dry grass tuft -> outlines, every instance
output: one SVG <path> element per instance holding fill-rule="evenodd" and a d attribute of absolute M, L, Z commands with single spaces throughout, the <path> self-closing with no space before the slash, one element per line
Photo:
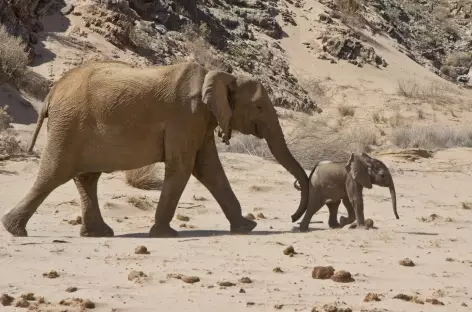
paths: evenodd
<path fill-rule="evenodd" d="M 24 72 L 29 61 L 28 56 L 26 52 L 26 45 L 20 37 L 16 37 L 9 34 L 6 30 L 5 26 L 1 25 L 0 28 L 0 78 L 5 75 L 8 80 L 16 80 L 17 78 L 22 76 Z"/>
<path fill-rule="evenodd" d="M 385 116 L 383 112 L 377 110 L 372 113 L 372 120 L 377 124 L 383 123 L 387 123 L 387 118 Z"/>
<path fill-rule="evenodd" d="M 9 131 L 11 124 L 12 119 L 7 112 L 8 106 L 4 106 L 6 107 L 0 108 L 0 155 L 6 156 L 7 155 L 12 155 L 20 153 L 24 151 L 24 149 L 21 145 L 19 139 L 17 139 L 14 131 Z"/>
<path fill-rule="evenodd" d="M 160 169 L 155 163 L 151 165 L 142 167 L 137 169 L 129 170 L 125 171 L 125 180 L 127 184 L 131 186 L 139 189 L 150 190 L 160 190 L 163 183 L 163 179 L 161 178 L 163 175 Z"/>
<path fill-rule="evenodd" d="M 258 139 L 257 137 L 250 135 L 244 135 L 238 133 L 231 138 L 230 145 L 219 145 L 218 148 L 220 152 L 237 153 L 246 154 L 263 158 L 267 159 L 273 157 L 266 142 L 264 139 Z"/>
<path fill-rule="evenodd" d="M 338 106 L 338 113 L 342 116 L 354 116 L 355 112 L 355 108 L 352 106 L 347 105 L 343 104 L 342 104 Z"/>
<path fill-rule="evenodd" d="M 427 125 L 425 126 L 406 126 L 393 129 L 391 136 L 391 141 L 396 145 L 403 148 L 422 148 L 429 149 L 459 147 L 472 147 L 472 127 L 468 126 L 455 128 L 442 125 Z"/>
<path fill-rule="evenodd" d="M 440 83 L 436 82 L 432 82 L 427 85 L 420 85 L 414 81 L 410 81 L 400 80 L 398 83 L 397 94 L 404 97 L 421 102 L 428 103 L 432 105 L 436 105 L 443 106 L 454 103 L 458 102 L 457 93 L 453 91 L 450 87 L 445 84 Z"/>

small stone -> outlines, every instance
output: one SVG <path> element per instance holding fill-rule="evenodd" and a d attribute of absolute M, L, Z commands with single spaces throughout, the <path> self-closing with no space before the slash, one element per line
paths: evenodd
<path fill-rule="evenodd" d="M 343 283 L 353 282 L 354 280 L 351 275 L 351 273 L 347 271 L 342 270 L 333 274 L 333 275 L 331 278 L 333 281 Z"/>
<path fill-rule="evenodd" d="M 183 282 L 187 283 L 192 284 L 196 283 L 200 281 L 199 277 L 195 276 L 181 276 L 181 278 L 180 278 Z"/>
<path fill-rule="evenodd" d="M 283 273 L 284 271 L 279 267 L 275 267 L 273 270 L 273 272 L 278 273 Z"/>
<path fill-rule="evenodd" d="M 329 279 L 333 276 L 334 272 L 334 268 L 331 266 L 317 266 L 313 268 L 312 273 L 312 278 L 317 279 Z"/>
<path fill-rule="evenodd" d="M 245 218 L 249 220 L 255 220 L 256 219 L 254 215 L 251 213 L 247 213 L 249 214 L 246 214 Z"/>
<path fill-rule="evenodd" d="M 222 281 L 217 283 L 219 284 L 217 285 L 224 287 L 229 287 L 234 286 L 237 284 L 227 281 Z"/>
<path fill-rule="evenodd" d="M 43 273 L 43 277 L 52 278 L 50 279 L 56 278 L 60 276 L 55 270 L 51 270 L 50 272 Z"/>
<path fill-rule="evenodd" d="M 400 294 L 395 295 L 393 298 L 395 299 L 399 299 L 405 301 L 412 302 L 420 304 L 424 304 L 424 302 L 415 296 L 408 295 L 400 293 Z"/>
<path fill-rule="evenodd" d="M 437 299 L 433 298 L 431 299 L 426 299 L 425 301 L 428 303 L 430 303 L 434 305 L 443 305 L 445 304 Z"/>
<path fill-rule="evenodd" d="M 73 4 L 70 3 L 68 4 L 61 9 L 61 13 L 64 15 L 68 15 L 68 14 L 72 13 L 72 12 L 74 9 L 75 8 Z"/>
<path fill-rule="evenodd" d="M 74 220 L 72 220 L 68 221 L 68 223 L 75 226 L 75 225 L 79 225 L 82 224 L 82 217 L 80 216 L 76 216 L 78 217 Z"/>
<path fill-rule="evenodd" d="M 286 247 L 283 252 L 285 256 L 286 255 L 290 255 L 288 256 L 292 255 L 296 254 L 296 253 L 293 246 L 289 245 L 291 246 Z"/>
<path fill-rule="evenodd" d="M 283 304 L 277 304 L 273 307 L 276 309 L 282 309 L 283 308 Z"/>
<path fill-rule="evenodd" d="M 365 225 L 368 229 L 373 228 L 374 224 L 373 220 L 369 218 L 370 219 L 366 219 L 365 221 Z"/>
<path fill-rule="evenodd" d="M 374 293 L 369 293 L 365 296 L 364 301 L 365 302 L 378 301 L 382 301 L 381 300 L 378 294 Z"/>
<path fill-rule="evenodd" d="M 11 304 L 14 300 L 14 298 L 13 297 L 9 295 L 4 293 L 4 294 L 1 295 L 0 300 L 0 304 L 2 304 L 4 306 L 10 306 Z"/>
<path fill-rule="evenodd" d="M 138 271 L 132 270 L 128 275 L 128 280 L 130 281 L 138 279 L 138 280 L 142 278 L 146 278 L 147 276 L 144 272 L 140 271 Z"/>
<path fill-rule="evenodd" d="M 246 305 L 249 306 L 255 305 L 255 303 L 250 301 L 251 302 L 247 302 Z"/>
<path fill-rule="evenodd" d="M 399 261 L 399 263 L 400 265 L 409 267 L 413 267 L 415 266 L 414 262 L 410 259 L 409 258 L 405 258 L 405 259 Z"/>
<path fill-rule="evenodd" d="M 93 309 L 95 308 L 95 304 L 91 301 L 87 299 L 87 300 L 82 301 L 81 306 L 82 308 L 89 309 Z"/>
<path fill-rule="evenodd" d="M 69 293 L 75 292 L 79 289 L 76 287 L 67 287 L 65 291 Z"/>
<path fill-rule="evenodd" d="M 262 212 L 260 212 L 257 214 L 257 218 L 262 219 L 266 219 L 266 218 Z"/>
<path fill-rule="evenodd" d="M 246 293 L 246 291 L 245 290 L 241 288 L 239 291 L 239 293 Z"/>
<path fill-rule="evenodd" d="M 252 283 L 252 280 L 248 277 L 242 277 L 240 280 L 241 283 L 245 283 L 248 284 Z"/>
<path fill-rule="evenodd" d="M 18 300 L 15 305 L 15 307 L 26 308 L 30 306 L 28 305 L 30 305 L 28 301 L 22 298 L 23 299 Z"/>
<path fill-rule="evenodd" d="M 135 250 L 135 254 L 150 254 L 150 253 L 147 249 L 147 247 L 141 245 L 141 246 L 136 247 Z"/>
<path fill-rule="evenodd" d="M 177 214 L 176 219 L 183 222 L 187 222 L 191 220 L 190 219 L 188 216 L 180 215 L 182 214 Z"/>
<path fill-rule="evenodd" d="M 24 293 L 26 294 L 22 294 L 20 297 L 26 300 L 31 301 L 35 301 L 36 299 L 34 295 L 34 293 Z"/>

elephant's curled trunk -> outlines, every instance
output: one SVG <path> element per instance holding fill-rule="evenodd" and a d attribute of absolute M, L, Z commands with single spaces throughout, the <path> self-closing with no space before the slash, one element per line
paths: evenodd
<path fill-rule="evenodd" d="M 294 186 L 301 191 L 301 199 L 297 211 L 305 211 L 307 206 L 308 200 L 309 183 L 307 175 L 305 171 L 299 163 L 293 156 L 287 146 L 284 137 L 281 127 L 278 124 L 265 130 L 264 136 L 267 142 L 269 148 L 272 154 L 275 158 L 285 169 L 291 173 L 299 184 L 299 187 Z M 296 221 L 292 215 L 292 222 Z"/>

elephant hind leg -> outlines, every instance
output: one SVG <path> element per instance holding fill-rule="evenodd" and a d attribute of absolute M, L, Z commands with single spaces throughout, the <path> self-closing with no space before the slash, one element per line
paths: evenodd
<path fill-rule="evenodd" d="M 314 191 L 310 190 L 308 205 L 307 209 L 303 218 L 300 224 L 300 231 L 303 232 L 307 232 L 308 230 L 310 221 L 314 214 L 320 210 L 323 205 L 324 207 L 324 202 L 320 196 L 319 196 L 317 191 L 315 189 Z"/>
<path fill-rule="evenodd" d="M 82 215 L 83 223 L 79 234 L 84 237 L 110 237 L 114 236 L 114 232 L 104 221 L 100 212 L 97 194 L 97 187 L 99 178 L 101 175 L 101 171 L 96 173 L 84 173 L 79 175 L 74 178 L 74 181 L 79 192 L 81 203 Z"/>
<path fill-rule="evenodd" d="M 71 168 L 67 166 L 50 166 L 50 161 L 47 151 L 43 155 L 38 173 L 33 186 L 21 200 L 8 212 L 2 217 L 1 221 L 5 229 L 14 236 L 28 236 L 26 229 L 26 226 L 29 220 L 38 208 L 51 192 L 58 187 L 70 180 L 74 175 L 63 170 L 63 168 Z"/>
<path fill-rule="evenodd" d="M 339 228 L 340 226 L 337 219 L 338 208 L 341 202 L 341 200 L 336 201 L 330 202 L 326 204 L 328 206 L 329 210 L 329 215 L 328 224 L 330 228 Z"/>

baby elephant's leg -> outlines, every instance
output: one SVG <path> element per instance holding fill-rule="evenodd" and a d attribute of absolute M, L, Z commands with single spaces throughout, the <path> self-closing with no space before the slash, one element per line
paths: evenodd
<path fill-rule="evenodd" d="M 343 198 L 342 201 L 348 213 L 348 217 L 347 218 L 343 216 L 340 217 L 340 226 L 343 227 L 348 224 L 350 224 L 354 222 L 356 220 L 355 213 L 354 209 L 351 203 L 348 198 Z"/>
<path fill-rule="evenodd" d="M 326 204 L 328 206 L 329 210 L 329 217 L 328 224 L 330 228 L 339 228 L 341 227 L 337 219 L 338 208 L 341 202 L 341 200 L 336 201 L 330 202 Z"/>

